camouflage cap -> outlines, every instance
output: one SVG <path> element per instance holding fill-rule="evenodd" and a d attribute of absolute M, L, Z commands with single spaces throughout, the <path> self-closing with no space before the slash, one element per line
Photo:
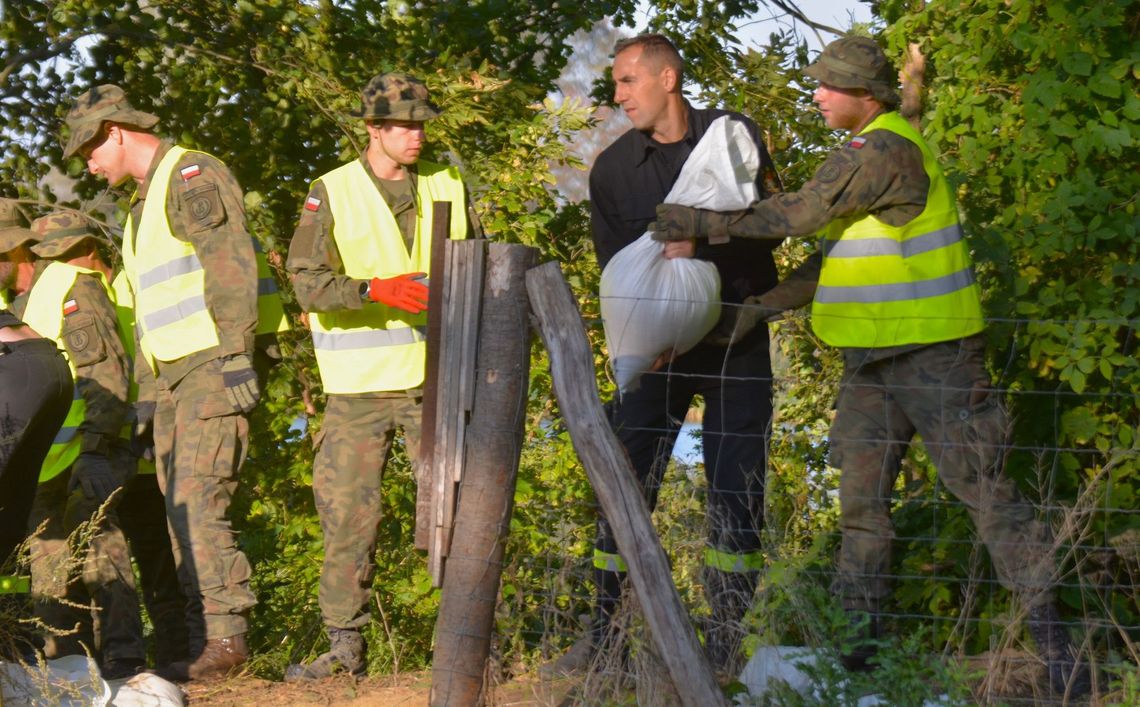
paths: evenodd
<path fill-rule="evenodd" d="M 36 219 L 31 223 L 31 229 L 40 240 L 37 244 L 31 247 L 32 252 L 43 258 L 54 258 L 63 254 L 80 242 L 89 238 L 98 240 L 100 237 L 88 219 L 80 214 L 70 211 L 57 211 Z"/>
<path fill-rule="evenodd" d="M 399 72 L 390 72 L 373 77 L 362 91 L 361 109 L 352 115 L 367 120 L 396 120 L 425 121 L 439 116 L 440 109 L 430 102 L 426 85 L 421 81 L 407 74 Z"/>
<path fill-rule="evenodd" d="M 6 253 L 25 243 L 39 241 L 39 235 L 27 228 L 22 214 L 18 207 L 18 201 L 11 199 L 0 199 L 0 252 Z"/>
<path fill-rule="evenodd" d="M 888 59 L 875 41 L 865 37 L 844 37 L 829 44 L 815 61 L 804 70 L 804 74 L 823 83 L 840 88 L 862 88 L 871 92 L 875 99 L 889 106 L 899 105 L 899 98 L 895 91 L 896 74 Z"/>
<path fill-rule="evenodd" d="M 68 158 L 89 142 L 99 135 L 104 123 L 111 122 L 143 130 L 153 128 L 159 121 L 158 116 L 132 108 L 123 90 L 116 85 L 104 84 L 89 90 L 78 97 L 65 119 L 69 134 L 64 150 L 64 158 Z"/>

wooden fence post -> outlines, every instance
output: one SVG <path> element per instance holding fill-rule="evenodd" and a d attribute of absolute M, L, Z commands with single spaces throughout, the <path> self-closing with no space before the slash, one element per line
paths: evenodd
<path fill-rule="evenodd" d="M 524 430 L 529 372 L 529 312 L 525 286 L 525 273 L 536 261 L 536 251 L 526 246 L 490 243 L 483 289 L 471 420 L 464 436 L 463 481 L 444 573 L 433 660 L 431 702 L 433 706 L 475 705 L 481 701 L 499 588 L 505 539 L 508 532 Z"/>
<path fill-rule="evenodd" d="M 578 307 L 557 263 L 550 262 L 527 272 L 527 288 L 550 359 L 553 382 L 559 405 L 577 453 L 614 532 L 615 539 L 648 622 L 651 638 L 670 674 L 682 703 L 696 707 L 727 705 L 698 642 L 672 580 L 669 564 L 651 521 L 650 514 L 628 458 L 607 421 L 596 389 L 594 362 Z"/>

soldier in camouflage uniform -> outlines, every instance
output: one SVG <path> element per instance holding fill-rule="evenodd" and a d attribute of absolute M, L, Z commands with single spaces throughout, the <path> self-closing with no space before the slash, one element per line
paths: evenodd
<path fill-rule="evenodd" d="M 308 313 L 322 381 L 327 397 L 324 421 L 315 437 L 314 494 L 322 527 L 325 555 L 320 581 L 319 602 L 331 645 L 330 650 L 309 663 L 289 666 L 286 680 L 312 680 L 339 672 L 362 673 L 366 666 L 364 642 L 359 630 L 368 622 L 377 527 L 382 515 L 381 480 L 396 427 L 403 427 L 406 451 L 413 460 L 419 448 L 424 342 L 428 288 L 424 280 L 430 260 L 432 201 L 451 201 L 451 238 L 473 235 L 479 225 L 469 208 L 457 170 L 419 160 L 424 138 L 424 122 L 439 115 L 422 82 L 404 74 L 392 73 L 374 77 L 363 91 L 361 112 L 369 137 L 368 149 L 360 158 L 326 174 L 312 184 L 286 260 L 300 305 Z"/>
<path fill-rule="evenodd" d="M 168 530 L 163 496 L 158 484 L 153 452 L 153 440 L 148 449 L 139 449 L 136 438 L 130 445 L 122 441 L 112 446 L 111 459 L 119 475 L 127 480 L 117 499 L 116 510 L 119 526 L 125 536 L 137 565 L 143 603 L 153 627 L 155 665 L 162 668 L 187 657 L 186 601 L 178 578 Z M 62 212 L 37 221 L 51 227 L 51 236 L 31 247 L 33 253 L 42 258 L 58 260 L 99 272 L 111 283 L 115 302 L 119 338 L 129 359 L 134 360 L 134 320 L 129 291 L 119 292 L 110 266 L 103 253 L 103 239 L 97 235 L 86 220 L 72 212 Z M 129 388 L 129 403 L 136 403 L 138 387 L 132 379 Z M 131 438 L 130 430 L 125 430 L 123 438 Z"/>
<path fill-rule="evenodd" d="M 179 574 L 187 599 L 192 661 L 175 663 L 159 673 L 168 679 L 181 681 L 226 675 L 249 658 L 245 635 L 255 598 L 249 586 L 251 568 L 239 545 L 227 514 L 248 447 L 249 415 L 261 396 L 253 363 L 259 320 L 259 284 L 254 242 L 246 230 L 242 190 L 229 170 L 220 160 L 202 152 L 187 150 L 153 135 L 157 116 L 134 109 L 119 86 L 102 85 L 83 93 L 65 118 L 69 132 L 63 156 L 80 155 L 90 172 L 117 186 L 132 178 L 136 184 L 123 240 L 124 272 L 131 286 L 137 320 L 136 373 L 141 389 L 136 432 L 153 431 L 159 484 L 163 491 Z"/>
<path fill-rule="evenodd" d="M 899 104 L 890 62 L 871 39 L 851 37 L 834 41 L 804 73 L 820 82 L 814 98 L 830 128 L 849 130 L 854 137 L 831 156 L 800 191 L 776 196 L 741 212 L 719 213 L 667 204 L 658 207 L 657 239 L 669 240 L 703 236 L 713 245 L 735 238 L 776 238 L 813 235 L 823 229 L 822 249 L 786 285 L 756 299 L 742 326 L 813 298 L 813 326 L 821 339 L 844 350 L 845 369 L 830 435 L 831 462 L 841 470 L 840 488 L 842 541 L 837 580 L 838 595 L 872 639 L 880 632 L 880 606 L 889 594 L 890 548 L 893 532 L 890 516 L 891 496 L 906 449 L 915 432 L 921 434 L 944 484 L 966 505 L 1003 585 L 1017 593 L 1029 608 L 1029 630 L 1047 662 L 1052 690 L 1074 696 L 1090 690 L 1087 666 L 1077 660 L 1057 614 L 1051 589 L 1056 571 L 1049 531 L 1002 470 L 1010 422 L 985 370 L 980 301 L 952 192 L 922 137 L 893 110 Z M 864 669 L 875 649 L 868 642 L 843 657 L 849 668 Z"/>
<path fill-rule="evenodd" d="M 143 633 L 132 565 L 116 512 L 117 500 L 105 509 L 104 517 L 92 534 L 78 575 L 71 573 L 72 549 L 68 540 L 79 524 L 91 520 L 108 498 L 121 487 L 131 470 L 117 463 L 117 452 L 128 444 L 122 436 L 131 409 L 128 402 L 129 359 L 119 338 L 114 305 L 102 276 L 90 269 L 93 233 L 74 214 L 59 212 L 36 219 L 30 227 L 41 241 L 30 248 L 36 256 L 53 255 L 64 267 L 44 258 L 35 262 L 31 284 L 14 302 L 24 319 L 49 337 L 56 334 L 39 325 L 40 319 L 58 321 L 59 342 L 74 366 L 76 391 L 87 407 L 79 427 L 79 455 L 68 469 L 47 478 L 41 477 L 29 519 L 29 532 L 46 523 L 44 530 L 32 538 L 30 559 L 36 616 L 49 628 L 44 651 L 48 658 L 85 653 L 84 644 L 97 653 L 105 680 L 130 676 L 146 666 Z M 54 286 L 45 275 L 49 268 L 64 268 L 65 278 L 74 278 L 68 291 L 54 295 L 53 305 L 62 306 L 62 313 L 38 310 L 36 290 Z M 93 602 L 93 611 L 79 608 Z"/>

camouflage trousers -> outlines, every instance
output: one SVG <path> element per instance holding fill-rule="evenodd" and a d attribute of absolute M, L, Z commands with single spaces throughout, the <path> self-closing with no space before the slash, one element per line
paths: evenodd
<path fill-rule="evenodd" d="M 421 399 L 409 397 L 368 398 L 329 394 L 322 427 L 315 440 L 316 450 L 313 479 L 314 496 L 323 534 L 324 558 L 320 579 L 319 602 L 326 627 L 343 629 L 361 628 L 370 618 L 370 602 L 377 529 L 382 516 L 381 482 L 396 427 L 402 426 L 408 455 L 414 461 L 419 445 L 421 417 Z"/>
<path fill-rule="evenodd" d="M 141 662 L 145 656 L 141 618 L 133 571 L 125 540 L 114 508 L 121 491 L 105 511 L 102 522 L 96 527 L 83 554 L 73 558 L 69 537 L 81 524 L 90 520 L 106 499 L 86 497 L 80 489 L 68 494 L 69 470 L 38 485 L 29 520 L 30 533 L 46 521 L 44 529 L 30 540 L 30 558 L 35 615 L 48 627 L 68 634 L 45 636 L 45 655 L 49 658 L 86 653 L 84 644 L 104 663 L 115 660 Z"/>
<path fill-rule="evenodd" d="M 935 344 L 845 370 L 840 387 L 836 417 L 830 432 L 831 464 L 841 469 L 840 486 L 842 542 L 838 566 L 837 590 L 846 608 L 874 611 L 889 593 L 890 553 L 894 532 L 891 516 L 891 498 L 902 460 L 915 433 L 920 434 L 944 486 L 964 504 L 981 540 L 985 543 L 1001 584 L 1032 604 L 1049 600 L 1054 570 L 1050 532 L 1003 471 L 1009 428 L 1008 417 L 984 367 L 984 343 L 980 337 Z"/>
<path fill-rule="evenodd" d="M 222 383 L 219 358 L 192 370 L 170 390 L 158 385 L 154 432 L 159 485 L 164 495 L 174 555 L 186 600 L 191 654 L 196 655 L 206 639 L 217 639 L 244 633 L 248 628 L 247 613 L 257 602 L 249 586 L 251 567 L 241 550 L 227 514 L 238 482 L 238 473 L 248 451 L 249 420 L 233 408 Z"/>
<path fill-rule="evenodd" d="M 159 488 L 153 465 L 148 462 L 142 462 L 150 468 L 146 471 L 142 470 L 126 484 L 118 508 L 120 525 L 127 539 L 138 569 L 142 600 L 153 627 L 155 665 L 160 667 L 188 657 L 186 602 L 177 573 L 168 527 L 163 496 Z"/>

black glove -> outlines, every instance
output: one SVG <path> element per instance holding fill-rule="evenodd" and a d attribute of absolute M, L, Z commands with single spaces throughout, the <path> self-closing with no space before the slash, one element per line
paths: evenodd
<path fill-rule="evenodd" d="M 783 310 L 764 304 L 761 296 L 750 296 L 740 305 L 725 305 L 730 307 L 729 312 L 723 315 L 715 328 L 705 337 L 705 341 L 713 345 L 726 346 L 737 343 L 751 332 L 762 322 L 773 322 L 781 319 Z"/>
<path fill-rule="evenodd" d="M 239 354 L 224 359 L 221 370 L 222 374 L 222 381 L 231 403 L 235 409 L 243 413 L 248 413 L 255 407 L 260 398 L 256 374 L 249 355 Z"/>
<path fill-rule="evenodd" d="M 103 454 L 92 452 L 84 452 L 79 455 L 73 465 L 68 485 L 68 493 L 74 493 L 77 488 L 81 489 L 85 497 L 103 502 L 117 489 L 122 485 L 123 480 L 115 471 L 110 459 Z"/>
<path fill-rule="evenodd" d="M 648 226 L 648 230 L 653 232 L 652 239 L 660 241 L 682 241 L 694 238 L 707 238 L 711 244 L 727 243 L 729 239 L 728 228 L 730 223 L 740 217 L 741 211 L 720 212 L 666 203 L 656 206 L 656 220 Z"/>

